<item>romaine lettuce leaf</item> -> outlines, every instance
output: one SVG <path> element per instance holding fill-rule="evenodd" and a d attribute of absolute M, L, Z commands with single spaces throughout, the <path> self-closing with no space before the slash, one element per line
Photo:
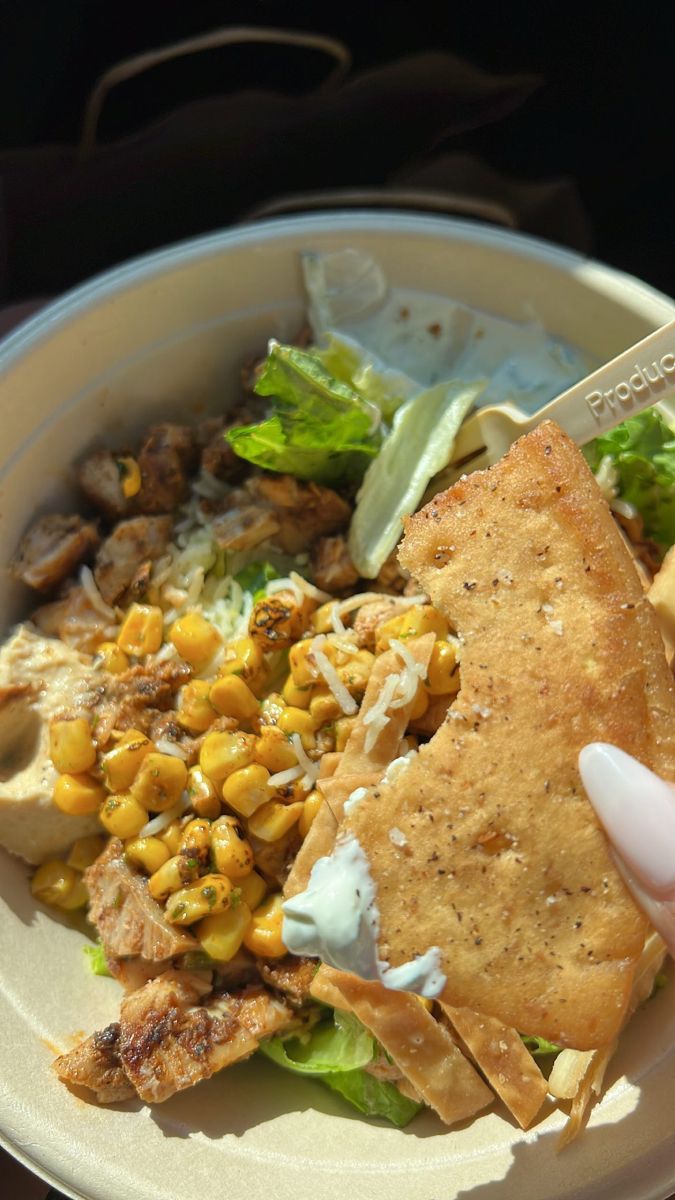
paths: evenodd
<path fill-rule="evenodd" d="M 109 971 L 102 943 L 100 940 L 94 944 L 88 944 L 83 947 L 83 951 L 88 961 L 89 968 L 93 974 L 101 976 L 110 976 L 111 972 Z"/>
<path fill-rule="evenodd" d="M 357 569 L 364 578 L 374 578 L 399 540 L 403 526 L 403 518 L 415 511 L 431 478 L 447 465 L 460 425 L 484 388 L 484 383 L 451 382 L 439 384 L 411 398 L 396 413 L 391 431 L 383 443 L 379 454 L 369 468 L 357 496 L 357 501 L 349 532 L 349 551 Z"/>
<path fill-rule="evenodd" d="M 377 1054 L 377 1042 L 361 1023 L 352 1015 L 335 1010 L 330 1020 L 323 1021 L 309 1033 L 300 1037 L 277 1036 L 260 1044 L 260 1052 L 278 1065 L 292 1072 L 314 1077 L 342 1095 L 351 1104 L 364 1114 L 388 1119 L 398 1126 L 406 1125 L 422 1106 L 402 1096 L 392 1084 L 377 1080 L 363 1069 Z"/>
<path fill-rule="evenodd" d="M 533 1035 L 521 1035 L 521 1040 L 533 1057 L 537 1058 L 559 1053 L 563 1047 L 556 1044 L 552 1043 L 541 1037 Z"/>
<path fill-rule="evenodd" d="M 279 577 L 279 573 L 273 565 L 266 561 L 253 561 L 241 569 L 234 577 L 236 581 L 244 591 L 252 593 L 254 602 L 266 596 L 266 584 L 270 581 Z"/>
<path fill-rule="evenodd" d="M 380 413 L 376 406 L 363 399 L 349 386 L 331 375 L 316 356 L 290 346 L 283 346 L 272 340 L 266 362 L 255 387 L 257 393 L 272 398 L 272 415 L 263 422 L 230 430 L 226 436 L 235 453 L 246 460 L 264 468 L 325 484 L 347 484 L 361 479 L 369 462 L 377 453 L 380 441 Z"/>
<path fill-rule="evenodd" d="M 656 408 L 650 408 L 629 418 L 620 425 L 599 437 L 584 447 L 583 451 L 592 470 L 596 470 L 605 456 L 610 455 L 618 475 L 619 496 L 635 507 L 643 518 L 645 534 L 652 539 L 665 551 L 675 542 L 675 434 Z"/>
<path fill-rule="evenodd" d="M 315 347 L 315 354 L 333 376 L 349 385 L 364 398 L 377 406 L 386 420 L 390 421 L 396 411 L 404 401 L 420 391 L 420 386 L 404 372 L 387 365 L 372 352 L 363 347 L 354 338 L 333 331 L 328 334 L 325 347 Z"/>

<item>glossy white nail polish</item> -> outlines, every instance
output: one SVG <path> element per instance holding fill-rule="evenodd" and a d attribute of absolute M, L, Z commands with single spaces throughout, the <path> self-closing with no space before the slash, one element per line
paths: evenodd
<path fill-rule="evenodd" d="M 585 790 L 615 849 L 637 880 L 654 899 L 663 900 L 675 899 L 675 787 L 661 778 L 634 758 L 613 745 L 602 743 L 593 743 L 583 748 L 579 756 L 579 767 Z"/>

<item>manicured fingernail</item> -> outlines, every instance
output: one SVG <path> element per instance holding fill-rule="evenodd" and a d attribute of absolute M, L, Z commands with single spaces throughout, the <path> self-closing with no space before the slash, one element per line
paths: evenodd
<path fill-rule="evenodd" d="M 675 788 L 631 756 L 613 745 L 595 742 L 583 748 L 579 756 L 579 767 L 585 790 L 615 849 L 641 884 L 655 899 L 669 899 L 675 896 Z"/>

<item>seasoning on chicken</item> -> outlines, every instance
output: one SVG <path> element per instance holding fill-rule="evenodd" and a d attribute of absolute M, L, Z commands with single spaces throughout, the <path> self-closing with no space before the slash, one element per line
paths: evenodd
<path fill-rule="evenodd" d="M 31 621 L 45 636 L 59 639 L 80 652 L 91 654 L 95 653 L 100 643 L 106 639 L 114 625 L 114 619 L 104 616 L 100 609 L 95 608 L 88 593 L 82 585 L 70 584 L 59 598 L 42 605 L 31 614 Z"/>
<path fill-rule="evenodd" d="M 121 1064 L 119 1056 L 120 1023 L 112 1023 L 102 1030 L 96 1032 L 72 1050 L 56 1059 L 52 1067 L 62 1082 L 92 1091 L 97 1101 L 103 1104 L 113 1103 L 133 1098 L 136 1093 Z"/>
<path fill-rule="evenodd" d="M 140 516 L 119 522 L 110 535 L 101 545 L 97 555 L 94 571 L 95 581 L 105 602 L 112 605 L 120 601 L 134 580 L 139 570 L 145 562 L 156 559 L 164 553 L 171 534 L 172 522 L 170 516 Z"/>
<path fill-rule="evenodd" d="M 400 611 L 395 600 L 384 596 L 380 599 L 374 600 L 361 606 L 358 610 L 353 622 L 353 631 L 354 637 L 359 647 L 373 651 L 375 650 L 377 630 L 383 624 Z"/>
<path fill-rule="evenodd" d="M 46 592 L 51 591 L 71 573 L 80 562 L 96 549 L 100 540 L 95 524 L 77 515 L 47 514 L 33 523 L 20 542 L 10 568 L 14 576 L 36 590 Z"/>
<path fill-rule="evenodd" d="M 197 467 L 198 455 L 194 431 L 187 426 L 168 423 L 153 426 L 149 429 L 138 456 L 138 464 L 141 474 L 141 487 L 135 498 L 135 510 L 144 514 L 158 514 L 171 512 L 187 499 L 189 484 L 188 476 Z"/>
<path fill-rule="evenodd" d="M 261 979 L 269 987 L 284 994 L 293 1006 L 302 1006 L 310 997 L 310 986 L 318 968 L 318 963 L 313 959 L 288 955 L 284 959 L 267 961 L 259 958 L 257 964 Z"/>
<path fill-rule="evenodd" d="M 101 937 L 106 955 L 114 958 L 137 955 L 152 961 L 162 961 L 191 950 L 199 950 L 199 944 L 191 934 L 167 922 L 158 903 L 149 895 L 145 878 L 131 871 L 126 862 L 122 842 L 114 837 L 105 850 L 85 873 L 85 880 L 90 898 L 89 918 Z"/>
<path fill-rule="evenodd" d="M 199 424 L 197 431 L 197 437 L 200 448 L 200 467 L 216 478 L 232 483 L 240 481 L 250 470 L 249 464 L 237 455 L 226 439 L 225 434 L 230 430 L 250 423 L 255 419 L 248 409 L 242 407 L 235 410 L 228 421 L 221 417 L 209 418 Z"/>
<path fill-rule="evenodd" d="M 98 450 L 87 456 L 80 464 L 77 470 L 78 483 L 88 501 L 109 520 L 116 521 L 128 514 L 130 503 L 123 489 L 123 471 L 120 466 L 120 457 L 108 450 Z"/>
<path fill-rule="evenodd" d="M 320 536 L 335 533 L 347 525 L 351 515 L 351 509 L 348 503 L 332 489 L 312 482 L 306 484 L 289 475 L 261 475 L 254 476 L 247 481 L 246 488 L 255 501 L 272 509 L 279 522 L 279 530 L 275 537 L 276 543 L 289 554 L 296 554 L 305 550 Z"/>
<path fill-rule="evenodd" d="M 355 585 L 359 577 L 348 550 L 346 539 L 343 535 L 320 537 L 314 548 L 313 559 L 314 580 L 317 586 L 326 591 L 334 593 L 343 591 Z"/>
<path fill-rule="evenodd" d="M 105 685 L 91 701 L 96 713 L 97 740 L 100 746 L 105 745 L 113 729 L 125 730 L 134 728 L 144 733 L 161 729 L 157 724 L 163 716 L 167 722 L 167 727 L 158 736 L 168 736 L 169 740 L 180 741 L 180 737 L 173 737 L 168 728 L 175 720 L 176 692 L 190 677 L 190 668 L 183 661 L 170 660 L 146 666 L 140 663 L 115 676 L 106 677 Z"/>
<path fill-rule="evenodd" d="M 232 552 L 251 549 L 265 541 L 274 538 L 280 527 L 278 518 L 270 509 L 249 503 L 235 505 L 224 512 L 214 517 L 211 528 L 214 538 L 220 549 Z"/>

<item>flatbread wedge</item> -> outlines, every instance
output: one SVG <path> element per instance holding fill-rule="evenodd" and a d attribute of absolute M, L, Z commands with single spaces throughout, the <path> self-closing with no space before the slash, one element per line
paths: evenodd
<path fill-rule="evenodd" d="M 577 769 L 578 752 L 591 740 L 615 743 L 667 779 L 675 779 L 675 696 L 657 623 L 609 510 L 579 450 L 557 426 L 548 421 L 522 439 L 491 469 L 464 478 L 408 521 L 399 559 L 456 629 L 461 642 L 461 689 L 442 726 L 399 777 L 363 798 L 343 823 L 365 852 L 377 890 L 380 958 L 395 967 L 438 945 L 446 981 L 441 997 L 446 1004 L 495 1017 L 509 1027 L 578 1049 L 595 1049 L 612 1042 L 623 1022 L 647 925 L 613 864 L 605 837 L 584 792 Z M 406 839 L 404 848 L 388 836 L 393 827 Z"/>

